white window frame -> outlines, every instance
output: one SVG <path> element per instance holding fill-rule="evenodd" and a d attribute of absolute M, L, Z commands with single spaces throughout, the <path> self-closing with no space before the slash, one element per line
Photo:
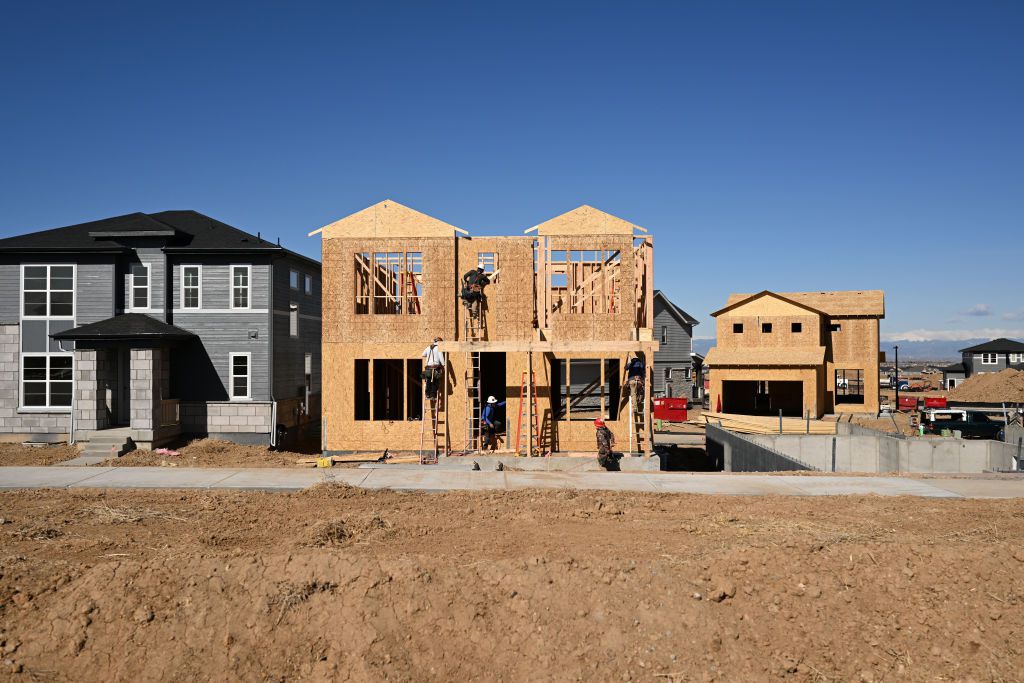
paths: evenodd
<path fill-rule="evenodd" d="M 19 412 L 43 412 L 52 413 L 56 412 L 67 413 L 71 412 L 74 401 L 74 354 L 69 352 L 22 352 L 19 359 L 18 396 Z M 44 380 L 30 380 L 35 383 L 44 383 L 46 387 L 46 405 L 25 405 L 25 364 L 24 359 L 29 357 L 41 357 L 46 359 L 45 374 Z M 50 375 L 51 371 L 51 361 L 52 357 L 66 357 L 71 359 L 71 366 L 72 380 L 53 380 Z M 70 405 L 52 405 L 51 400 L 51 385 L 55 382 L 62 382 L 70 384 L 72 393 Z"/>
<path fill-rule="evenodd" d="M 1010 363 L 1019 363 L 1024 362 L 1024 354 L 1012 353 L 1009 356 Z"/>
<path fill-rule="evenodd" d="M 302 273 L 294 269 L 289 269 L 289 283 L 290 289 L 297 291 L 301 290 L 302 277 Z M 294 285 L 292 283 L 294 279 Z"/>
<path fill-rule="evenodd" d="M 308 274 L 303 274 L 303 290 L 306 295 L 313 295 L 313 280 L 312 276 Z"/>
<path fill-rule="evenodd" d="M 660 344 L 668 344 L 668 325 L 662 325 L 661 327 Z"/>
<path fill-rule="evenodd" d="M 233 264 L 229 266 L 229 308 L 237 310 L 250 310 L 252 307 L 252 268 L 251 264 Z M 246 306 L 235 306 L 235 290 L 234 279 L 235 269 L 243 268 L 247 271 L 246 287 Z"/>
<path fill-rule="evenodd" d="M 229 397 L 231 401 L 246 401 L 251 400 L 252 392 L 252 356 L 251 352 L 231 352 L 229 356 L 228 378 L 229 382 Z M 235 390 L 234 380 L 236 376 L 240 377 L 242 375 L 235 375 L 234 368 L 234 361 L 236 357 L 244 357 L 247 359 L 246 388 L 246 392 L 245 396 L 235 396 Z"/>
<path fill-rule="evenodd" d="M 197 310 L 202 309 L 202 301 L 203 297 L 202 293 L 203 275 L 203 271 L 202 264 L 181 264 L 180 269 L 180 279 L 179 308 L 183 310 Z M 197 294 L 197 306 L 187 306 L 185 293 L 186 291 L 186 284 L 185 271 L 192 268 L 196 268 L 198 273 Z"/>
<path fill-rule="evenodd" d="M 77 311 L 77 264 L 71 263 L 21 263 L 20 280 L 19 313 L 20 319 L 37 320 L 75 320 Z M 72 315 L 50 316 L 51 304 L 51 291 L 68 291 L 66 290 L 50 290 L 50 267 L 72 267 Z M 26 267 L 47 267 L 47 290 L 30 290 L 34 291 L 46 291 L 46 314 L 41 316 L 33 315 L 25 315 L 25 291 L 24 284 Z"/>
<path fill-rule="evenodd" d="M 980 355 L 982 365 L 998 365 L 998 353 L 982 353 L 977 355 Z M 990 362 L 988 359 L 990 356 L 992 359 Z"/>
<path fill-rule="evenodd" d="M 300 317 L 298 304 L 294 302 L 290 302 L 288 311 L 289 317 L 289 336 L 294 339 L 300 338 Z M 294 328 L 292 324 L 294 321 Z"/>
<path fill-rule="evenodd" d="M 152 274 L 150 264 L 146 263 L 130 264 L 128 275 L 129 279 L 129 311 L 137 310 L 146 311 L 153 309 L 152 290 Z M 136 290 L 134 269 L 138 267 L 146 268 L 146 292 L 147 306 L 137 306 L 135 300 L 135 290 Z"/>

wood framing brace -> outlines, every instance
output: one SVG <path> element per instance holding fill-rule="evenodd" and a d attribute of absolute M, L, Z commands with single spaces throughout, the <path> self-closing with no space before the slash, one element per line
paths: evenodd
<path fill-rule="evenodd" d="M 323 227 L 319 232 L 323 240 L 324 316 L 324 450 L 330 453 L 389 449 L 393 452 L 421 450 L 437 431 L 437 452 L 480 449 L 489 435 L 481 413 L 492 395 L 500 415 L 492 446 L 532 454 L 596 449 L 593 416 L 602 417 L 624 445 L 635 417 L 637 451 L 652 454 L 650 400 L 637 404 L 637 416 L 629 415 L 630 361 L 637 357 L 647 364 L 641 380 L 650 399 L 653 355 L 659 346 L 653 339 L 653 237 L 637 233 L 639 227 L 591 207 L 582 207 L 543 223 L 528 235 L 464 238 L 465 231 L 388 200 Z M 500 276 L 484 288 L 480 322 L 470 325 L 460 298 L 464 276 L 480 263 L 488 273 L 500 269 Z M 513 444 L 516 424 L 521 425 L 521 444 Z M 443 338 L 432 353 L 428 347 L 435 337 Z M 437 398 L 430 399 L 437 376 Z M 440 372 L 427 367 L 440 363 Z"/>

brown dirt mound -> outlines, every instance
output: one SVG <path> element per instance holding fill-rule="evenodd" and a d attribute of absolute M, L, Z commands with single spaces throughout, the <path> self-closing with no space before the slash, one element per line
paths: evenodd
<path fill-rule="evenodd" d="M 955 401 L 999 404 L 1004 403 L 1024 403 L 1024 372 L 1011 369 L 1007 369 L 1000 372 L 975 375 L 949 392 L 949 399 Z"/>
<path fill-rule="evenodd" d="M 790 498 L 683 496 L 572 491 L 463 492 L 438 494 L 355 490 L 334 485 L 306 493 L 34 491 L 0 492 L 0 623 L 0 662 L 30 680 L 763 680 L 780 677 L 803 681 L 862 680 L 1017 680 L 1024 669 L 1024 590 L 1014 579 L 1024 568 L 1024 501 L 899 499 L 870 497 Z"/>
<path fill-rule="evenodd" d="M 111 467 L 171 466 L 190 467 L 242 467 L 255 468 L 268 467 L 273 468 L 294 467 L 296 459 L 310 456 L 282 451 L 271 451 L 268 447 L 242 445 L 226 441 L 210 439 L 199 439 L 191 442 L 178 450 L 179 456 L 162 455 L 148 450 L 133 451 L 118 458 L 112 458 L 102 462 L 96 466 Z"/>
<path fill-rule="evenodd" d="M 78 457 L 79 452 L 77 447 L 65 444 L 45 446 L 28 446 L 18 443 L 0 443 L 0 466 L 49 466 Z"/>

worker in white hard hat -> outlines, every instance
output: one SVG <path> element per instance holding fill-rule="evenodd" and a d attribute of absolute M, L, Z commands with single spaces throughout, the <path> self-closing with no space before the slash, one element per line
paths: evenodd
<path fill-rule="evenodd" d="M 463 286 L 461 292 L 461 297 L 470 315 L 474 318 L 478 318 L 482 304 L 485 299 L 484 287 L 492 282 L 486 272 L 484 263 L 478 263 L 476 268 L 467 272 L 462 279 Z"/>
<path fill-rule="evenodd" d="M 445 355 L 439 350 L 438 345 L 443 339 L 440 337 L 435 337 L 432 343 L 423 351 L 422 356 L 424 360 L 424 369 L 422 377 L 426 384 L 426 394 L 427 398 L 432 400 L 436 398 L 438 389 L 443 378 L 445 363 Z"/>
<path fill-rule="evenodd" d="M 499 401 L 492 395 L 487 398 L 486 404 L 481 413 L 481 448 L 485 450 L 494 450 L 496 446 L 495 436 L 501 432 L 502 423 L 498 418 L 498 409 L 505 407 L 506 401 Z"/>

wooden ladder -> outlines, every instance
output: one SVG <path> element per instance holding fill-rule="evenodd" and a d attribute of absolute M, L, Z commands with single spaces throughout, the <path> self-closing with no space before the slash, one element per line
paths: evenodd
<path fill-rule="evenodd" d="M 541 426 L 538 418 L 539 416 L 537 394 L 535 381 L 530 381 L 530 400 L 528 406 L 526 397 L 527 383 L 527 372 L 522 372 L 521 385 L 519 397 L 519 409 L 518 413 L 515 446 L 515 452 L 517 456 L 523 454 L 529 457 L 534 454 L 526 452 L 528 445 L 523 442 L 523 428 L 524 416 L 527 416 L 527 409 L 532 413 L 532 423 L 536 438 L 533 443 L 534 451 L 541 452 L 540 444 Z"/>
<path fill-rule="evenodd" d="M 440 456 L 448 455 L 449 450 L 448 443 L 446 400 L 446 374 L 443 374 L 434 400 L 427 398 L 426 393 L 427 381 L 423 382 L 422 394 L 423 416 L 421 420 L 420 451 L 420 464 L 437 464 Z M 425 426 L 429 422 L 431 426 L 433 446 L 431 451 L 424 451 Z M 443 367 L 443 373 L 447 372 L 447 362 Z M 429 409 L 429 417 L 426 415 Z"/>

